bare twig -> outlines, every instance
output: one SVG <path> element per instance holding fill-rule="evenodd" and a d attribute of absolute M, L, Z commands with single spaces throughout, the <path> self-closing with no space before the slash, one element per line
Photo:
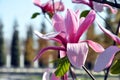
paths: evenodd
<path fill-rule="evenodd" d="M 92 74 L 92 73 L 89 72 L 85 66 L 82 66 L 82 67 L 91 78 L 92 80 L 96 80 Z"/>
<path fill-rule="evenodd" d="M 120 4 L 111 2 L 106 0 L 101 0 L 103 1 L 99 0 L 93 0 L 93 1 L 104 4 L 107 4 L 113 7 L 119 8 L 120 10 Z"/>
<path fill-rule="evenodd" d="M 76 76 L 74 72 L 72 71 L 71 67 L 69 68 L 70 72 L 71 75 L 73 80 L 76 80 Z"/>

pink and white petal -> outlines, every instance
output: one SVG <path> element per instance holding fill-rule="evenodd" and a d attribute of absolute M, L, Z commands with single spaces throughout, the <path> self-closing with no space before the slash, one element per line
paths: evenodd
<path fill-rule="evenodd" d="M 120 44 L 120 38 L 112 33 L 108 30 L 103 27 L 97 22 L 101 30 L 107 35 L 111 38 L 117 43 Z"/>
<path fill-rule="evenodd" d="M 117 9 L 115 9 L 111 6 L 107 4 L 103 4 L 103 6 L 108 7 L 114 15 L 115 14 L 118 12 Z"/>
<path fill-rule="evenodd" d="M 65 33 L 65 30 L 64 19 L 61 15 L 57 14 L 54 14 L 52 19 L 52 23 L 54 27 L 55 31 L 59 32 L 64 31 Z"/>
<path fill-rule="evenodd" d="M 77 19 L 78 17 L 78 22 L 80 18 L 80 10 L 76 10 L 75 12 L 76 14 Z"/>
<path fill-rule="evenodd" d="M 43 73 L 42 80 L 49 80 L 50 78 L 50 72 L 47 71 Z"/>
<path fill-rule="evenodd" d="M 36 6 L 41 7 L 40 0 L 33 0 L 33 2 Z"/>
<path fill-rule="evenodd" d="M 77 42 L 81 36 L 90 26 L 93 22 L 95 18 L 95 14 L 96 15 L 94 10 L 91 10 L 87 16 L 86 17 L 82 24 L 80 25 L 76 34 L 76 39 L 75 37 L 76 41 Z"/>
<path fill-rule="evenodd" d="M 52 32 L 47 34 L 43 34 L 38 31 L 34 31 L 35 34 L 40 38 L 48 40 L 54 38 L 58 35 L 61 33 L 59 32 Z"/>
<path fill-rule="evenodd" d="M 91 48 L 96 52 L 100 53 L 104 51 L 104 48 L 99 44 L 95 42 L 90 40 L 86 40 L 86 41 Z"/>
<path fill-rule="evenodd" d="M 68 9 L 67 12 L 65 19 L 65 24 L 66 32 L 68 36 L 68 41 L 70 42 L 74 42 L 74 36 L 77 30 L 77 28 L 79 24 L 79 20 L 77 19 L 77 15 L 76 15 L 74 11 L 73 13 L 73 11 Z"/>
<path fill-rule="evenodd" d="M 61 47 L 53 46 L 49 46 L 51 47 L 47 47 L 40 50 L 40 51 L 34 59 L 34 61 L 38 59 L 43 55 L 45 51 L 50 50 L 56 50 L 60 51 L 58 50 L 66 51 L 65 48 Z"/>
<path fill-rule="evenodd" d="M 85 42 L 81 43 L 68 43 L 67 46 L 67 55 L 70 62 L 74 67 L 79 68 L 83 65 L 84 65 L 88 52 L 88 48 L 87 43 L 83 43 Z"/>
<path fill-rule="evenodd" d="M 110 66 L 114 58 L 115 54 L 119 51 L 120 51 L 120 47 L 119 49 L 117 46 L 111 46 L 107 48 L 104 52 L 99 55 L 97 59 L 95 64 L 94 69 L 95 72 L 99 72 L 106 68 Z"/>
<path fill-rule="evenodd" d="M 50 80 L 60 80 L 60 78 L 59 77 L 55 77 L 57 76 L 53 73 Z"/>
<path fill-rule="evenodd" d="M 66 51 L 62 51 L 60 50 L 59 54 L 60 52 L 60 58 L 62 58 L 66 56 Z"/>
<path fill-rule="evenodd" d="M 64 7 L 63 3 L 59 1 L 60 2 L 56 2 L 54 3 L 55 7 L 55 10 L 60 11 L 64 11 Z"/>

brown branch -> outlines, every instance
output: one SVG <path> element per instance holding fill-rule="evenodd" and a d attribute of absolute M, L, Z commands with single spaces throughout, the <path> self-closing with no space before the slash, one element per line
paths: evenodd
<path fill-rule="evenodd" d="M 106 0 L 101 1 L 99 0 L 93 0 L 93 1 L 98 3 L 107 4 L 113 7 L 119 8 L 120 10 L 120 4 L 111 2 Z"/>

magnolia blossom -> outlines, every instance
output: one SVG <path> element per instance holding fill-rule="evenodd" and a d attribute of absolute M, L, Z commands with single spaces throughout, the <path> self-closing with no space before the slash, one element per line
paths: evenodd
<path fill-rule="evenodd" d="M 120 47 L 119 49 L 117 46 L 111 46 L 109 47 L 103 52 L 99 55 L 97 59 L 94 67 L 94 71 L 99 72 L 106 68 L 108 68 L 111 64 L 114 58 L 115 54 L 119 51 L 120 51 Z M 99 24 L 100 29 L 107 35 L 111 38 L 117 43 L 120 44 L 120 38 L 112 33 L 108 30 L 103 27 Z"/>
<path fill-rule="evenodd" d="M 104 6 L 105 7 L 108 7 L 111 11 L 111 12 L 115 14 L 116 12 L 117 14 L 117 10 L 112 8 L 111 6 L 107 4 L 103 4 L 95 2 L 91 0 L 72 0 L 73 3 L 81 3 L 87 5 L 92 9 L 94 9 L 94 10 L 99 12 L 103 11 Z M 99 0 L 101 1 L 103 0 Z"/>
<path fill-rule="evenodd" d="M 81 41 L 80 39 L 82 34 L 88 29 L 93 22 L 95 18 L 95 13 L 92 9 L 89 13 L 86 17 L 86 18 L 83 17 L 79 19 L 80 12 L 79 11 L 73 12 L 73 11 L 68 9 L 65 18 L 58 14 L 56 14 L 54 15 L 52 20 L 55 32 L 50 33 L 46 34 L 39 33 L 38 31 L 35 31 L 35 34 L 39 37 L 43 39 L 50 40 L 54 40 L 62 44 L 62 46 L 52 46 L 44 48 L 41 50 L 40 51 L 38 55 L 36 56 L 35 60 L 41 57 L 42 54 L 46 51 L 50 49 L 55 50 L 61 51 L 60 52 L 60 57 L 62 57 L 67 56 L 70 62 L 74 67 L 79 68 L 84 65 L 88 52 L 88 44 L 94 51 L 99 52 L 105 51 L 104 50 L 104 48 L 100 45 L 97 43 L 90 40 Z"/>
<path fill-rule="evenodd" d="M 54 13 L 54 9 L 55 9 L 55 11 L 63 11 L 64 10 L 64 6 L 62 2 L 55 2 L 53 7 L 52 0 L 50 0 L 48 2 L 43 4 L 41 2 L 40 0 L 33 0 L 33 2 L 36 6 L 40 7 L 45 14 L 45 12 L 48 12 L 48 13 Z M 54 8 L 53 8 L 54 7 Z"/>

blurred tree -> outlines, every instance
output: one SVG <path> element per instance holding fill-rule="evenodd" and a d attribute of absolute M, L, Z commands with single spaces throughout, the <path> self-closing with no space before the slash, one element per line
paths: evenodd
<path fill-rule="evenodd" d="M 6 63 L 6 59 L 5 55 L 6 55 L 4 51 L 4 44 L 3 31 L 2 32 L 3 28 L 3 25 L 0 19 L 0 67 L 5 66 Z"/>
<path fill-rule="evenodd" d="M 42 67 L 48 66 L 48 58 L 46 57 L 50 54 L 47 52 L 44 53 L 46 54 L 43 54 L 39 60 L 39 66 Z M 38 38 L 39 49 L 37 50 L 39 50 L 46 47 L 47 45 L 48 47 L 48 41 L 47 40 L 39 39 Z M 41 28 L 40 32 L 44 34 L 46 33 L 46 26 L 44 22 L 43 23 L 42 21 Z"/>
<path fill-rule="evenodd" d="M 32 67 L 33 65 L 33 60 L 35 56 L 34 52 L 33 43 L 33 30 L 31 25 L 30 25 L 27 32 L 27 38 L 25 42 L 25 55 L 24 53 L 25 57 L 24 61 L 25 67 Z"/>
<path fill-rule="evenodd" d="M 11 50 L 11 65 L 14 67 L 19 67 L 20 63 L 20 54 L 19 41 L 19 33 L 17 29 L 18 25 L 17 21 L 15 20 L 13 28 L 14 28 L 13 37 L 12 37 Z"/>
<path fill-rule="evenodd" d="M 93 65 L 95 61 L 97 55 L 90 47 L 89 51 L 86 62 L 86 64 L 85 64 L 88 69 L 91 70 L 93 69 Z M 94 25 L 91 25 L 91 26 L 88 30 L 86 34 L 87 41 L 88 40 L 90 40 L 97 41 L 95 40 L 97 36 L 95 33 L 94 29 Z"/>
<path fill-rule="evenodd" d="M 52 64 L 49 62 L 58 58 L 58 51 L 50 50 L 46 52 L 41 56 L 41 58 L 39 60 L 39 66 L 42 67 L 49 67 L 47 66 L 51 67 L 55 67 L 57 65 L 55 64 L 50 65 Z M 53 45 L 52 46 L 60 45 L 55 42 L 44 40 L 39 38 L 38 41 L 39 47 L 38 51 L 39 50 L 46 47 L 47 46 Z M 46 27 L 45 22 L 42 22 L 41 27 L 41 28 L 40 32 L 44 34 L 46 33 Z"/>

